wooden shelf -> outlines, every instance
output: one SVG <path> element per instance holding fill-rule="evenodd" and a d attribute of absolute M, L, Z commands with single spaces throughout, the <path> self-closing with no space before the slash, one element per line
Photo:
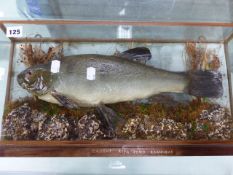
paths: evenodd
<path fill-rule="evenodd" d="M 10 156 L 14 157 L 21 156 L 29 156 L 44 157 L 42 156 L 51 157 L 65 157 L 80 156 L 84 157 L 93 156 L 103 157 L 116 156 L 204 156 L 229 155 L 233 155 L 233 141 L 158 141 L 136 140 L 106 140 L 102 141 L 97 141 L 0 141 L 0 156 Z"/>

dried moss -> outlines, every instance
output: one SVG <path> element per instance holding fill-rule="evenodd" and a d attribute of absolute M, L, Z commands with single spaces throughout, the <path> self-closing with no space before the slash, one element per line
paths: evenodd
<path fill-rule="evenodd" d="M 213 106 L 215 104 L 211 104 L 199 98 L 192 100 L 190 103 L 186 104 L 180 104 L 173 106 L 167 106 L 163 104 L 157 104 L 159 103 L 151 104 L 135 104 L 127 102 L 110 105 L 111 109 L 112 108 L 119 113 L 126 118 L 130 118 L 130 117 L 138 115 L 139 116 L 147 115 L 153 118 L 169 118 L 173 119 L 178 122 L 189 122 L 194 120 L 199 117 L 200 113 L 204 110 L 207 110 Z"/>

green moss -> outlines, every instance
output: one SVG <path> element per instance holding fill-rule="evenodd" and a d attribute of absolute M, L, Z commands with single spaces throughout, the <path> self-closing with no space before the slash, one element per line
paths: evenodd
<path fill-rule="evenodd" d="M 149 105 L 145 104 L 141 104 L 140 107 L 140 112 L 144 114 L 148 114 L 149 110 Z"/>
<path fill-rule="evenodd" d="M 202 128 L 204 132 L 207 132 L 208 134 L 209 130 L 209 126 L 206 122 L 205 124 L 203 124 Z"/>
<path fill-rule="evenodd" d="M 191 128 L 189 132 L 188 133 L 188 139 L 192 140 L 194 137 L 196 133 L 196 129 L 197 125 L 196 121 L 191 121 Z"/>

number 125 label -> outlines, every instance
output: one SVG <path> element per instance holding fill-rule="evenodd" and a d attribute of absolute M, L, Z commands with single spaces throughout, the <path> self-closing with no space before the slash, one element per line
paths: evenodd
<path fill-rule="evenodd" d="M 6 36 L 9 37 L 22 37 L 23 35 L 22 31 L 23 33 L 23 26 L 13 26 L 11 27 L 7 27 L 7 29 Z"/>

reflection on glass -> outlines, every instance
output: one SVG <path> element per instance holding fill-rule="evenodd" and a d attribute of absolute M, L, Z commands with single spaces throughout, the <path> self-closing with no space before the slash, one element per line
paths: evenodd
<path fill-rule="evenodd" d="M 118 25 L 117 32 L 117 38 L 122 39 L 131 39 L 132 37 L 132 26 L 124 26 L 120 25 L 119 27 Z"/>

